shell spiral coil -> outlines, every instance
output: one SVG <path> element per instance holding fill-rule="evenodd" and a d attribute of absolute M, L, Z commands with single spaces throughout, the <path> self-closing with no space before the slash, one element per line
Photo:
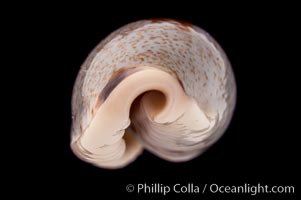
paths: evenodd
<path fill-rule="evenodd" d="M 144 20 L 129 24 L 113 32 L 92 51 L 80 69 L 73 89 L 72 104 L 71 148 L 80 159 L 103 168 L 122 168 L 136 159 L 142 152 L 144 148 L 163 159 L 175 162 L 189 161 L 199 155 L 220 138 L 225 131 L 231 119 L 235 105 L 236 97 L 236 85 L 231 66 L 223 50 L 211 36 L 199 27 L 186 23 L 170 20 Z"/>

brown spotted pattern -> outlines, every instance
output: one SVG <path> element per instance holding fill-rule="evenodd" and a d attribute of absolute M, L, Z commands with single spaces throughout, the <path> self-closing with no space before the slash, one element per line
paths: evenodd
<path fill-rule="evenodd" d="M 159 20 L 145 20 L 129 24 L 114 32 L 99 44 L 92 52 L 82 66 L 77 78 L 73 91 L 72 108 L 73 124 L 72 133 L 74 139 L 86 129 L 92 119 L 96 109 L 101 103 L 101 97 L 104 101 L 105 97 L 99 95 L 104 94 L 109 95 L 109 91 L 112 90 L 117 83 L 109 83 L 116 71 L 130 67 L 143 65 L 157 67 L 169 73 L 178 78 L 182 85 L 186 94 L 194 98 L 197 102 L 200 108 L 206 112 L 208 116 L 214 118 L 218 117 L 221 122 L 219 126 L 226 126 L 229 122 L 230 116 L 234 108 L 236 92 L 234 79 L 228 59 L 218 44 L 206 32 L 199 28 L 190 24 L 186 23 L 169 20 Z"/>

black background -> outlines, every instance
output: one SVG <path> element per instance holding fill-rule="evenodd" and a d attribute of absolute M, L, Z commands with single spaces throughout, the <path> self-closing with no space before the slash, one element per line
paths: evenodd
<path fill-rule="evenodd" d="M 221 5 L 200 6 L 182 5 L 178 8 L 155 6 L 151 7 L 143 6 L 131 9 L 116 3 L 123 11 L 114 10 L 112 6 L 85 5 L 79 9 L 58 5 L 44 5 L 32 11 L 24 11 L 18 21 L 27 28 L 18 27 L 18 40 L 25 43 L 28 55 L 24 59 L 29 62 L 26 72 L 33 74 L 26 82 L 32 90 L 19 92 L 24 98 L 24 112 L 29 113 L 25 118 L 25 127 L 30 128 L 30 134 L 22 135 L 22 144 L 26 144 L 19 162 L 23 167 L 17 170 L 28 178 L 15 179 L 25 185 L 29 179 L 35 183 L 31 192 L 42 191 L 46 194 L 57 195 L 62 192 L 72 195 L 76 194 L 94 195 L 99 199 L 103 199 L 102 194 L 121 195 L 125 198 L 143 198 L 147 195 L 127 193 L 125 189 L 126 184 L 149 183 L 161 183 L 166 185 L 193 183 L 200 185 L 214 183 L 232 185 L 250 184 L 289 185 L 296 185 L 299 176 L 300 142 L 297 136 L 300 132 L 299 127 L 298 104 L 297 95 L 300 91 L 298 74 L 295 70 L 300 67 L 296 29 L 300 24 L 293 6 L 275 5 L 236 5 L 227 9 Z M 199 26 L 208 31 L 220 44 L 228 56 L 233 68 L 237 84 L 237 104 L 231 124 L 222 138 L 204 154 L 189 162 L 176 164 L 164 161 L 145 151 L 135 162 L 120 170 L 108 170 L 97 168 L 76 158 L 70 150 L 70 137 L 71 115 L 70 104 L 73 84 L 80 66 L 93 48 L 110 33 L 125 24 L 142 19 L 163 17 L 184 20 Z M 178 195 L 177 199 L 201 199 L 207 196 L 220 198 L 224 195 Z M 276 194 L 269 197 L 287 199 L 294 195 Z M 237 195 L 227 195 L 239 199 L 249 196 Z M 164 197 L 156 195 L 157 200 Z M 34 99 L 29 99 L 33 93 Z"/>

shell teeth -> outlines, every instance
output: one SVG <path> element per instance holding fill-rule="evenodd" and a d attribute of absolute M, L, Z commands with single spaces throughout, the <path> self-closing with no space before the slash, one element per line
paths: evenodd
<path fill-rule="evenodd" d="M 202 146 L 199 142 L 207 139 L 210 135 L 210 129 L 214 126 L 215 122 L 214 120 L 203 120 L 207 117 L 203 115 L 201 110 L 194 110 L 199 108 L 194 106 L 195 101 L 192 101 L 192 105 L 188 106 L 191 107 L 184 112 L 179 118 L 172 122 L 167 123 L 163 123 L 155 122 L 152 119 L 148 118 L 143 107 L 139 110 L 141 112 L 134 114 L 135 118 L 132 120 L 136 130 L 137 134 L 141 139 L 147 149 L 155 154 L 160 157 L 164 158 L 168 157 L 168 160 L 173 161 L 181 161 L 181 159 L 187 160 L 191 156 L 195 156 L 195 154 L 191 155 L 191 150 L 198 149 L 197 145 Z M 181 153 L 181 158 L 177 155 Z M 169 152 L 178 152 L 175 154 Z M 205 124 L 204 125 L 204 121 L 209 123 Z M 198 113 L 198 116 L 193 114 Z M 199 117 L 195 119 L 192 117 Z M 203 121 L 203 124 L 200 122 Z"/>
<path fill-rule="evenodd" d="M 148 20 L 129 24 L 114 32 L 101 42 L 91 53 L 81 68 L 74 86 L 72 101 L 72 111 L 71 148 L 76 155 L 83 160 L 99 167 L 114 169 L 123 167 L 134 161 L 142 152 L 144 148 L 163 159 L 175 162 L 179 162 L 191 160 L 202 153 L 222 136 L 230 121 L 235 106 L 236 96 L 236 85 L 230 64 L 222 49 L 210 35 L 196 26 L 171 20 Z"/>

